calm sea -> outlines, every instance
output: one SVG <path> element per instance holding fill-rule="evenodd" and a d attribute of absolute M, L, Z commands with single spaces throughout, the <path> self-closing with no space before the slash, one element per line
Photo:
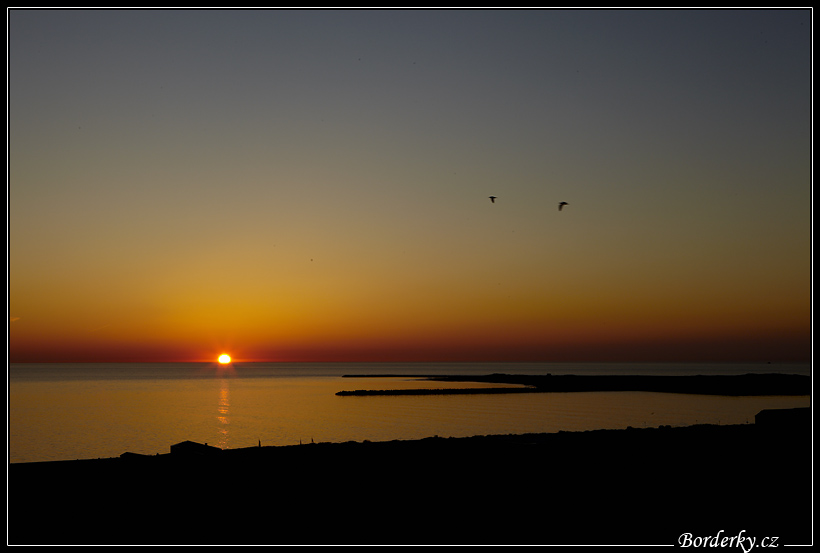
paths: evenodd
<path fill-rule="evenodd" d="M 8 441 L 10 462 L 19 462 L 116 457 L 126 451 L 145 454 L 167 453 L 171 445 L 188 439 L 225 448 L 317 442 L 374 441 L 417 439 L 431 436 L 454 437 L 671 425 L 751 423 L 761 409 L 810 406 L 810 397 L 731 397 L 635 392 L 609 392 L 495 395 L 344 397 L 335 395 L 339 390 L 442 387 L 441 383 L 384 375 L 509 374 L 726 374 L 767 373 L 810 374 L 810 364 L 645 364 L 559 363 L 350 363 L 328 364 L 240 363 L 225 367 L 207 363 L 152 364 L 11 364 L 8 375 Z M 446 384 L 450 386 L 480 387 L 478 383 Z M 361 378 L 343 378 L 351 374 L 368 376 Z"/>

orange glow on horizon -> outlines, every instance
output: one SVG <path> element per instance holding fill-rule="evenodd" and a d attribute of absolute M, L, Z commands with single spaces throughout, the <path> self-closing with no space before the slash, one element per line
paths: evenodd
<path fill-rule="evenodd" d="M 215 362 L 220 367 L 232 366 L 240 357 L 243 362 L 486 361 L 742 361 L 760 360 L 805 361 L 810 358 L 812 332 L 804 324 L 741 324 L 697 327 L 693 322 L 663 325 L 660 320 L 654 330 L 643 326 L 642 321 L 632 321 L 630 325 L 606 325 L 606 321 L 564 321 L 563 325 L 550 321 L 533 320 L 529 325 L 508 317 L 504 328 L 490 324 L 475 324 L 463 329 L 454 324 L 437 324 L 426 330 L 411 325 L 375 332 L 365 325 L 353 325 L 346 331 L 317 328 L 311 336 L 306 328 L 291 334 L 254 332 L 250 329 L 232 332 L 228 338 L 197 338 L 181 332 L 177 340 L 159 339 L 151 335 L 126 337 L 101 336 L 97 339 L 80 336 L 62 336 L 47 342 L 21 325 L 16 326 L 11 334 L 10 362 Z M 225 345 L 203 349 L 203 342 L 230 342 L 233 355 L 225 353 Z M 221 354 L 231 358 L 228 363 L 218 360 Z M 203 356 L 201 352 L 209 350 L 213 353 Z"/>

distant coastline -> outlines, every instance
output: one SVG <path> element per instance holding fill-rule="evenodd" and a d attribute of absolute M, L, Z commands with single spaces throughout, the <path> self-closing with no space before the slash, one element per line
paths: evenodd
<path fill-rule="evenodd" d="M 521 387 L 395 389 L 389 390 L 345 390 L 337 392 L 338 396 L 430 395 L 542 393 L 608 391 L 636 391 L 737 396 L 782 395 L 811 395 L 811 377 L 803 375 L 750 373 L 742 375 L 702 375 L 680 376 L 630 375 L 526 375 L 494 374 L 483 376 L 453 375 L 446 376 L 426 375 L 378 375 L 387 378 L 414 378 L 445 382 L 472 382 L 521 385 Z M 350 374 L 343 378 L 360 378 L 374 376 Z"/>

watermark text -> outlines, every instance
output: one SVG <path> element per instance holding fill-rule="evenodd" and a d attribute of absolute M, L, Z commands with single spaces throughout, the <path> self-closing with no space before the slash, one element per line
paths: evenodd
<path fill-rule="evenodd" d="M 715 536 L 695 536 L 691 533 L 682 533 L 678 539 L 678 543 L 680 547 L 708 548 L 721 547 L 725 548 L 738 547 L 743 549 L 744 553 L 748 553 L 755 547 L 778 547 L 778 537 L 764 537 L 759 539 L 753 536 L 746 535 L 746 531 L 742 530 L 737 534 L 732 536 L 724 534 L 724 530 L 720 530 Z"/>

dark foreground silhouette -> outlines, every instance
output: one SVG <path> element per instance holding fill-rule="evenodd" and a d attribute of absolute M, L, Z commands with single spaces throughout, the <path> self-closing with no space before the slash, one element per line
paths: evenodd
<path fill-rule="evenodd" d="M 9 466 L 9 544 L 646 544 L 677 545 L 681 536 L 778 538 L 777 545 L 811 543 L 811 434 L 809 409 L 761 412 L 754 424 L 727 426 L 710 425 L 460 438 L 432 438 L 411 441 L 327 443 L 223 450 L 189 442 L 174 445 L 169 453 L 151 456 L 127 454 L 111 459 L 15 464 Z"/>

